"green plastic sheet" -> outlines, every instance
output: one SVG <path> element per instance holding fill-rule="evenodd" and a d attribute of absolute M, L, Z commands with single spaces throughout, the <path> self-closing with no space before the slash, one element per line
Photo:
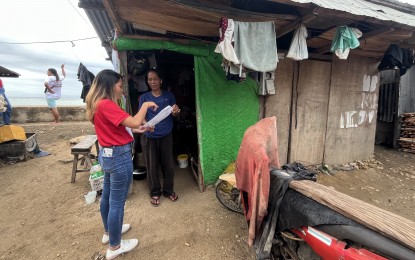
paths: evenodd
<path fill-rule="evenodd" d="M 113 43 L 118 51 L 137 50 L 168 50 L 190 55 L 194 56 L 196 95 L 197 128 L 198 132 L 200 166 L 203 173 L 204 185 L 213 184 L 230 163 L 236 160 L 243 135 L 248 127 L 254 124 L 258 121 L 259 113 L 259 99 L 257 95 L 257 83 L 253 80 L 249 78 L 243 83 L 227 80 L 224 71 L 221 66 L 222 56 L 214 52 L 215 45 L 196 42 L 185 44 L 167 41 L 119 38 Z"/>

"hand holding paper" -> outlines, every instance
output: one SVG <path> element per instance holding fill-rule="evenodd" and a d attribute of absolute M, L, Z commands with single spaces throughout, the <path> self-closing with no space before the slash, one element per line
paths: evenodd
<path fill-rule="evenodd" d="M 156 125 L 158 123 L 164 119 L 169 115 L 172 113 L 172 108 L 171 106 L 167 106 L 161 111 L 152 119 L 145 124 L 144 126 L 147 127 L 152 127 Z"/>

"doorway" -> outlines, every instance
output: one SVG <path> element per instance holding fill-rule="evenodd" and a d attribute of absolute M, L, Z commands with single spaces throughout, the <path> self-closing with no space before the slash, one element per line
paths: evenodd
<path fill-rule="evenodd" d="M 199 172 L 199 156 L 197 132 L 196 111 L 195 85 L 194 66 L 194 60 L 193 56 L 165 50 L 159 50 L 155 51 L 131 51 L 127 52 L 127 65 L 129 77 L 128 84 L 129 99 L 132 114 L 137 114 L 140 95 L 150 90 L 147 85 L 146 80 L 146 73 L 149 68 L 156 67 L 161 72 L 163 80 L 162 89 L 169 91 L 175 96 L 176 102 L 180 109 L 179 115 L 174 118 L 173 135 L 173 157 L 177 162 L 174 172 L 190 172 L 194 177 L 198 184 Z M 135 133 L 135 154 L 134 167 L 142 167 L 144 163 L 142 159 L 142 151 L 139 139 L 140 135 Z M 183 155 L 187 155 L 187 164 L 179 164 L 178 155 L 182 161 Z"/>

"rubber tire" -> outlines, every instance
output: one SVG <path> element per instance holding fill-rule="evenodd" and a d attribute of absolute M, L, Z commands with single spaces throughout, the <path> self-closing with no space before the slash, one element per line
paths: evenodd
<path fill-rule="evenodd" d="M 233 199 L 231 194 L 228 192 L 223 191 L 225 187 L 229 185 L 226 181 L 220 180 L 219 179 L 215 186 L 215 190 L 216 196 L 220 203 L 228 209 L 234 212 L 242 214 L 244 213 L 240 199 L 240 196 L 236 196 L 238 197 Z"/>

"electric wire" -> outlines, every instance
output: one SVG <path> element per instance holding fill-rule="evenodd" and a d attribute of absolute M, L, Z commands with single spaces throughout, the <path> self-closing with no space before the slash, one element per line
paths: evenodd
<path fill-rule="evenodd" d="M 86 23 L 89 25 L 89 24 L 85 19 L 73 5 L 71 1 L 70 3 L 70 0 L 67 0 L 72 7 L 78 14 L 85 22 Z"/>
<path fill-rule="evenodd" d="M 30 42 L 0 42 L 0 44 L 45 44 L 56 43 L 60 43 L 69 42 L 73 44 L 73 42 L 87 40 L 99 38 L 99 36 L 95 36 L 95 37 L 82 38 L 73 40 L 62 40 L 48 41 Z M 105 34 L 104 36 L 106 36 Z"/>
<path fill-rule="evenodd" d="M 301 238 L 298 238 L 291 235 L 283 231 L 282 230 L 281 235 L 289 239 L 297 241 L 305 241 Z"/>

